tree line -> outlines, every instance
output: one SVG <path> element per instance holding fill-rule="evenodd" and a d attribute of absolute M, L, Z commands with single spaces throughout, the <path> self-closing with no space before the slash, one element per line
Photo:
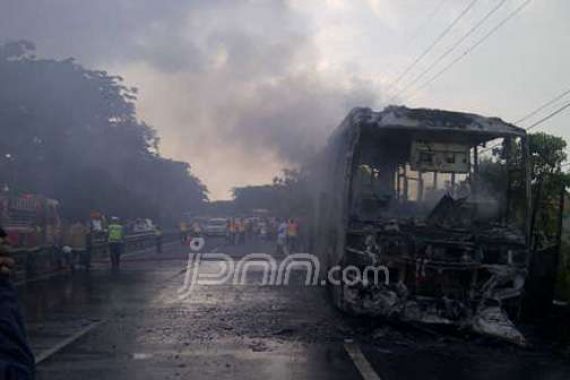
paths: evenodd
<path fill-rule="evenodd" d="M 183 212 L 201 208 L 207 200 L 207 188 L 191 172 L 189 164 L 162 157 L 159 152 L 159 138 L 155 130 L 136 117 L 136 101 L 137 89 L 125 85 L 122 78 L 103 71 L 86 69 L 72 59 L 60 60 L 36 58 L 34 44 L 26 40 L 0 44 L 0 128 L 2 135 L 0 142 L 0 183 L 2 191 L 14 194 L 27 193 L 39 194 L 59 200 L 64 217 L 70 220 L 83 220 L 94 210 L 124 218 L 149 217 L 164 223 L 174 221 Z"/>

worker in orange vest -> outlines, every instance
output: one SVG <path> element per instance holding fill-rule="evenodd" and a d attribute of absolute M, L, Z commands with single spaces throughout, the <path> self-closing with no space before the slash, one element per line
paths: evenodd
<path fill-rule="evenodd" d="M 231 218 L 229 222 L 229 241 L 232 245 L 236 243 L 237 225 L 235 219 Z"/>
<path fill-rule="evenodd" d="M 238 243 L 241 244 L 245 243 L 246 225 L 245 221 L 244 219 L 240 219 L 238 223 Z"/>

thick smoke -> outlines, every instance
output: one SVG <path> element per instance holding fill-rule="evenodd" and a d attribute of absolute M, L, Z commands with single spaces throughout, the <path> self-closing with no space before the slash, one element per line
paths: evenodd
<path fill-rule="evenodd" d="M 69 0 L 24 2 L 16 0 L 5 0 L 0 7 L 0 35 L 18 39 L 25 38 L 36 41 L 41 55 L 61 57 L 73 56 L 87 66 L 107 69 L 125 77 L 127 84 L 140 87 L 139 115 L 158 129 L 162 137 L 162 153 L 192 162 L 196 174 L 204 179 L 215 197 L 225 196 L 230 186 L 268 181 L 280 167 L 300 163 L 322 145 L 330 131 L 352 107 L 357 105 L 378 106 L 378 93 L 369 82 L 355 75 L 337 75 L 322 69 L 318 46 L 314 42 L 310 22 L 285 1 L 211 1 L 103 0 L 88 2 Z"/>

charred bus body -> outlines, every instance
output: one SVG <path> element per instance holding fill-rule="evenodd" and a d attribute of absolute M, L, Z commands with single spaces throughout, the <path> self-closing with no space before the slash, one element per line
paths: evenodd
<path fill-rule="evenodd" d="M 379 113 L 365 108 L 354 109 L 330 138 L 328 146 L 321 155 L 315 177 L 318 183 L 316 192 L 313 249 L 328 269 L 355 267 L 360 271 L 346 271 L 344 281 L 331 286 L 334 301 L 339 308 L 349 312 L 416 322 L 452 325 L 503 338 L 524 345 L 524 339 L 512 322 L 519 310 L 529 262 L 530 186 L 526 131 L 497 119 L 463 113 L 391 106 Z M 492 164 L 497 180 L 490 181 L 487 167 L 490 163 L 482 153 L 494 145 L 501 146 L 501 156 Z M 378 271 L 365 271 L 369 268 L 384 268 L 389 277 L 378 281 Z M 356 273 L 362 277 L 350 279 Z"/>

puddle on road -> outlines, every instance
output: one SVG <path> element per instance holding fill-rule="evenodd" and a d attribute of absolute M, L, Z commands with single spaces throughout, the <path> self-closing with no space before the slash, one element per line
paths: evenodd
<path fill-rule="evenodd" d="M 359 378 L 351 362 L 339 344 L 308 344 L 295 342 L 277 343 L 269 339 L 253 339 L 237 343 L 231 339 L 223 340 L 191 348 L 157 350 L 151 353 L 147 352 L 137 352 L 130 355 L 134 361 L 146 361 L 145 369 L 164 367 L 186 369 L 195 374 L 191 369 L 203 367 L 202 376 L 214 370 L 236 374 L 236 372 L 246 376 L 256 374 L 251 378 L 270 378 L 283 379 L 298 378 L 302 374 L 301 378 L 316 378 L 324 376 L 330 379 L 348 379 Z M 258 349 L 263 346 L 263 350 Z"/>
<path fill-rule="evenodd" d="M 132 356 L 133 359 L 136 360 L 147 360 L 153 358 L 154 355 L 146 353 L 134 353 Z"/>

